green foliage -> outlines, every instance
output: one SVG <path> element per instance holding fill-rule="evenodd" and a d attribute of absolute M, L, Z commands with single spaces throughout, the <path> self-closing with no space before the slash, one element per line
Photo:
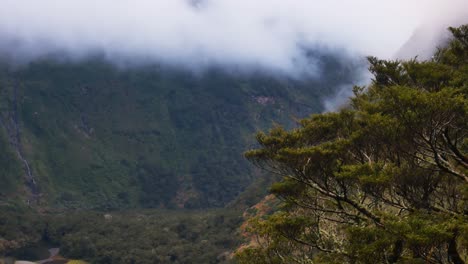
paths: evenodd
<path fill-rule="evenodd" d="M 249 258 L 261 263 L 462 263 L 468 262 L 467 226 L 468 150 L 467 146 L 468 122 L 468 25 L 451 30 L 454 37 L 447 47 L 439 50 L 431 61 L 387 61 L 369 57 L 370 69 L 374 76 L 373 82 L 368 88 L 356 87 L 350 106 L 338 112 L 315 115 L 301 121 L 301 127 L 290 132 L 277 126 L 268 133 L 260 133 L 257 137 L 260 148 L 247 152 L 246 157 L 258 166 L 283 176 L 283 180 L 272 185 L 271 192 L 282 200 L 282 209 L 277 214 L 252 220 L 249 231 L 259 241 L 237 253 L 240 263 L 248 263 Z"/>
<path fill-rule="evenodd" d="M 47 252 L 47 248 L 60 247 L 60 254 L 67 258 L 87 260 L 91 263 L 227 263 L 231 261 L 230 253 L 233 248 L 237 247 L 240 240 L 238 236 L 238 228 L 242 221 L 239 211 L 233 211 L 224 209 L 196 211 L 158 210 L 148 210 L 109 212 L 83 211 L 67 212 L 51 212 L 39 214 L 29 209 L 9 206 L 2 209 L 0 216 L 0 256 L 7 256 L 34 261 L 49 257 L 40 254 L 41 250 Z"/>
<path fill-rule="evenodd" d="M 8 204 L 6 205 L 0 205 L 0 256 L 23 248 L 26 248 L 37 243 L 41 240 L 41 232 L 45 226 L 43 221 L 40 220 L 35 213 L 21 205 Z"/>
<path fill-rule="evenodd" d="M 236 246 L 238 239 L 236 235 L 236 231 L 241 219 L 237 212 L 225 211 L 206 211 L 202 212 L 152 211 L 136 211 L 104 214 L 100 213 L 73 213 L 62 216 L 52 215 L 47 230 L 49 241 L 61 245 L 62 251 L 65 256 L 79 259 L 85 259 L 93 263 L 186 263 L 190 262 L 203 263 L 221 263 L 230 259 L 223 254 Z"/>
<path fill-rule="evenodd" d="M 0 132 L 0 149 L 3 149 L 0 153 L 0 169 L 1 167 L 0 176 L 0 199 L 7 199 L 7 198 L 15 195 L 15 193 L 20 188 L 18 188 L 21 183 L 21 175 L 20 171 L 22 170 L 21 164 L 19 162 L 15 157 L 16 153 L 15 154 L 9 145 L 7 137 Z"/>
<path fill-rule="evenodd" d="M 286 126 L 292 126 L 291 116 L 303 117 L 307 113 L 321 111 L 320 99 L 334 92 L 332 88 L 348 82 L 353 78 L 353 68 L 343 64 L 334 54 L 321 55 L 328 74 L 322 80 L 308 79 L 301 81 L 284 77 L 273 77 L 269 74 L 232 74 L 219 69 L 208 70 L 200 75 L 168 67 L 148 66 L 122 70 L 109 65 L 99 58 L 77 63 L 63 63 L 46 60 L 33 62 L 26 66 L 14 70 L 6 66 L 0 66 L 0 116 L 7 121 L 13 116 L 18 116 L 21 146 L 41 190 L 41 203 L 58 207 L 75 208 L 105 208 L 159 207 L 170 208 L 178 207 L 195 208 L 226 205 L 255 180 L 258 174 L 241 155 L 246 147 L 255 143 L 251 135 L 271 124 L 273 120 Z M 23 167 L 15 165 L 16 155 L 7 151 L 0 156 L 0 165 L 4 165 L 0 178 L 5 184 L 0 187 L 10 192 L 22 189 Z M 7 149 L 9 128 L 3 124 L 0 128 L 0 145 Z M 337 79 L 332 73 L 342 76 Z M 313 103 L 304 105 L 305 100 Z"/>

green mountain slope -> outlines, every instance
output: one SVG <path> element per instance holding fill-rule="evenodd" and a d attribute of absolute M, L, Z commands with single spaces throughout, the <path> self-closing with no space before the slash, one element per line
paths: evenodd
<path fill-rule="evenodd" d="M 97 59 L 78 63 L 60 63 L 48 60 L 37 61 L 19 69 L 3 66 L 0 71 L 0 144 L 4 150 L 0 155 L 0 165 L 2 165 L 0 195 L 1 199 L 19 199 L 48 206 L 74 208 L 129 208 L 134 207 L 193 208 L 222 206 L 231 201 L 255 180 L 256 175 L 252 167 L 243 159 L 242 152 L 254 143 L 253 133 L 270 126 L 275 121 L 287 126 L 295 125 L 293 119 L 321 110 L 320 99 L 329 95 L 341 84 L 351 82 L 355 73 L 352 65 L 341 63 L 339 58 L 327 54 L 321 58 L 325 75 L 300 81 L 288 78 L 273 77 L 268 74 L 235 74 L 213 69 L 199 75 L 168 67 L 150 66 L 121 70 Z"/>

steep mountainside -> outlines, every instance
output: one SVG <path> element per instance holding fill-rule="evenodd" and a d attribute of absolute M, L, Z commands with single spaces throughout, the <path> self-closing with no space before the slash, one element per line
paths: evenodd
<path fill-rule="evenodd" d="M 199 75 L 168 67 L 150 66 L 121 70 L 97 59 L 79 63 L 61 63 L 49 60 L 38 61 L 18 69 L 3 65 L 0 71 L 0 144 L 3 150 L 0 155 L 1 174 L 0 200 L 17 199 L 49 206 L 73 208 L 120 208 L 137 207 L 192 208 L 222 206 L 231 201 L 254 181 L 256 175 L 252 167 L 244 159 L 242 154 L 254 141 L 254 132 L 272 126 L 273 120 L 287 126 L 294 126 L 294 119 L 321 110 L 320 98 L 333 94 L 335 87 L 353 81 L 355 67 L 350 61 L 329 55 L 320 56 L 324 74 L 320 78 L 296 79 L 273 77 L 268 74 L 257 73 L 248 75 L 228 73 L 216 68 Z"/>

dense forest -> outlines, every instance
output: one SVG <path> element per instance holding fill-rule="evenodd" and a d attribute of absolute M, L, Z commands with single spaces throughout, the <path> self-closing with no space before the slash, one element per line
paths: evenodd
<path fill-rule="evenodd" d="M 369 69 L 373 76 L 372 83 L 366 87 L 355 86 L 349 102 L 338 111 L 304 116 L 323 111 L 322 101 L 342 85 L 355 80 L 358 68 L 354 60 L 334 54 L 309 54 L 323 63 L 323 77 L 304 80 L 269 75 L 261 72 L 250 75 L 238 75 L 214 68 L 200 75 L 158 66 L 129 69 L 119 69 L 99 59 L 77 63 L 60 62 L 46 59 L 15 69 L 3 63 L 0 69 L 0 161 L 0 263 L 23 259 L 35 261 L 48 259 L 50 250 L 60 249 L 52 263 L 263 263 L 406 263 L 463 264 L 468 260 L 468 25 L 449 29 L 453 37 L 428 60 L 383 60 L 369 56 Z M 256 142 L 253 132 L 273 126 L 270 131 L 257 133 Z M 269 196 L 265 190 L 272 181 Z"/>
<path fill-rule="evenodd" d="M 288 131 L 278 126 L 257 136 L 260 147 L 247 152 L 246 157 L 258 166 L 284 178 L 271 186 L 271 193 L 279 200 L 270 209 L 257 211 L 244 229 L 251 241 L 237 252 L 239 263 L 447 263 L 460 264 L 468 262 L 468 32 L 468 25 L 450 29 L 453 36 L 446 46 L 438 50 L 431 60 L 388 61 L 369 57 L 370 70 L 373 75 L 372 84 L 367 87 L 355 87 L 349 105 L 336 112 L 313 115 L 300 121 L 300 128 Z"/>
<path fill-rule="evenodd" d="M 2 206 L 0 217 L 0 263 L 4 263 L 1 256 L 5 254 L 7 260 L 17 259 L 35 261 L 49 259 L 49 248 L 60 248 L 59 255 L 54 258 L 55 262 L 49 263 L 66 263 L 71 260 L 81 260 L 91 263 L 207 263 L 229 263 L 232 258 L 232 250 L 238 246 L 241 240 L 238 234 L 238 228 L 242 221 L 242 217 L 237 210 L 219 209 L 207 209 L 195 211 L 155 210 L 156 209 L 106 212 L 98 211 L 84 211 L 80 210 L 71 212 L 50 211 L 37 213 L 27 208 L 8 206 Z"/>
<path fill-rule="evenodd" d="M 297 79 L 262 72 L 246 74 L 214 67 L 201 74 L 165 65 L 149 65 L 123 69 L 109 63 L 99 56 L 78 62 L 61 61 L 53 58 L 45 58 L 16 68 L 5 62 L 0 68 L 0 144 L 3 150 L 0 159 L 4 169 L 0 175 L 0 200 L 21 200 L 47 207 L 102 209 L 135 208 L 196 208 L 221 207 L 231 202 L 256 179 L 257 174 L 242 155 L 243 151 L 254 144 L 254 135 L 258 130 L 268 128 L 274 122 L 289 126 L 294 124 L 293 118 L 305 117 L 306 113 L 322 111 L 321 99 L 334 94 L 341 85 L 353 81 L 356 75 L 353 59 L 324 51 L 310 54 L 311 59 L 321 59 L 325 76 Z"/>

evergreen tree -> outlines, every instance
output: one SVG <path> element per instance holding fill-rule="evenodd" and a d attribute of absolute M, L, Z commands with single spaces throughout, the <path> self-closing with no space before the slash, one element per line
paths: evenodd
<path fill-rule="evenodd" d="M 250 221 L 250 231 L 259 238 L 257 243 L 237 252 L 239 263 L 468 263 L 468 69 L 468 25 L 457 28 L 450 28 L 453 38 L 446 47 L 439 50 L 430 61 L 390 61 L 369 57 L 370 70 L 374 77 L 372 84 L 367 87 L 355 87 L 349 106 L 337 112 L 314 115 L 300 122 L 300 127 L 289 132 L 279 126 L 257 136 L 260 148 L 247 152 L 246 157 L 257 165 L 283 177 L 281 181 L 271 186 L 271 192 L 282 201 L 280 209 L 272 215 L 255 218 Z"/>

